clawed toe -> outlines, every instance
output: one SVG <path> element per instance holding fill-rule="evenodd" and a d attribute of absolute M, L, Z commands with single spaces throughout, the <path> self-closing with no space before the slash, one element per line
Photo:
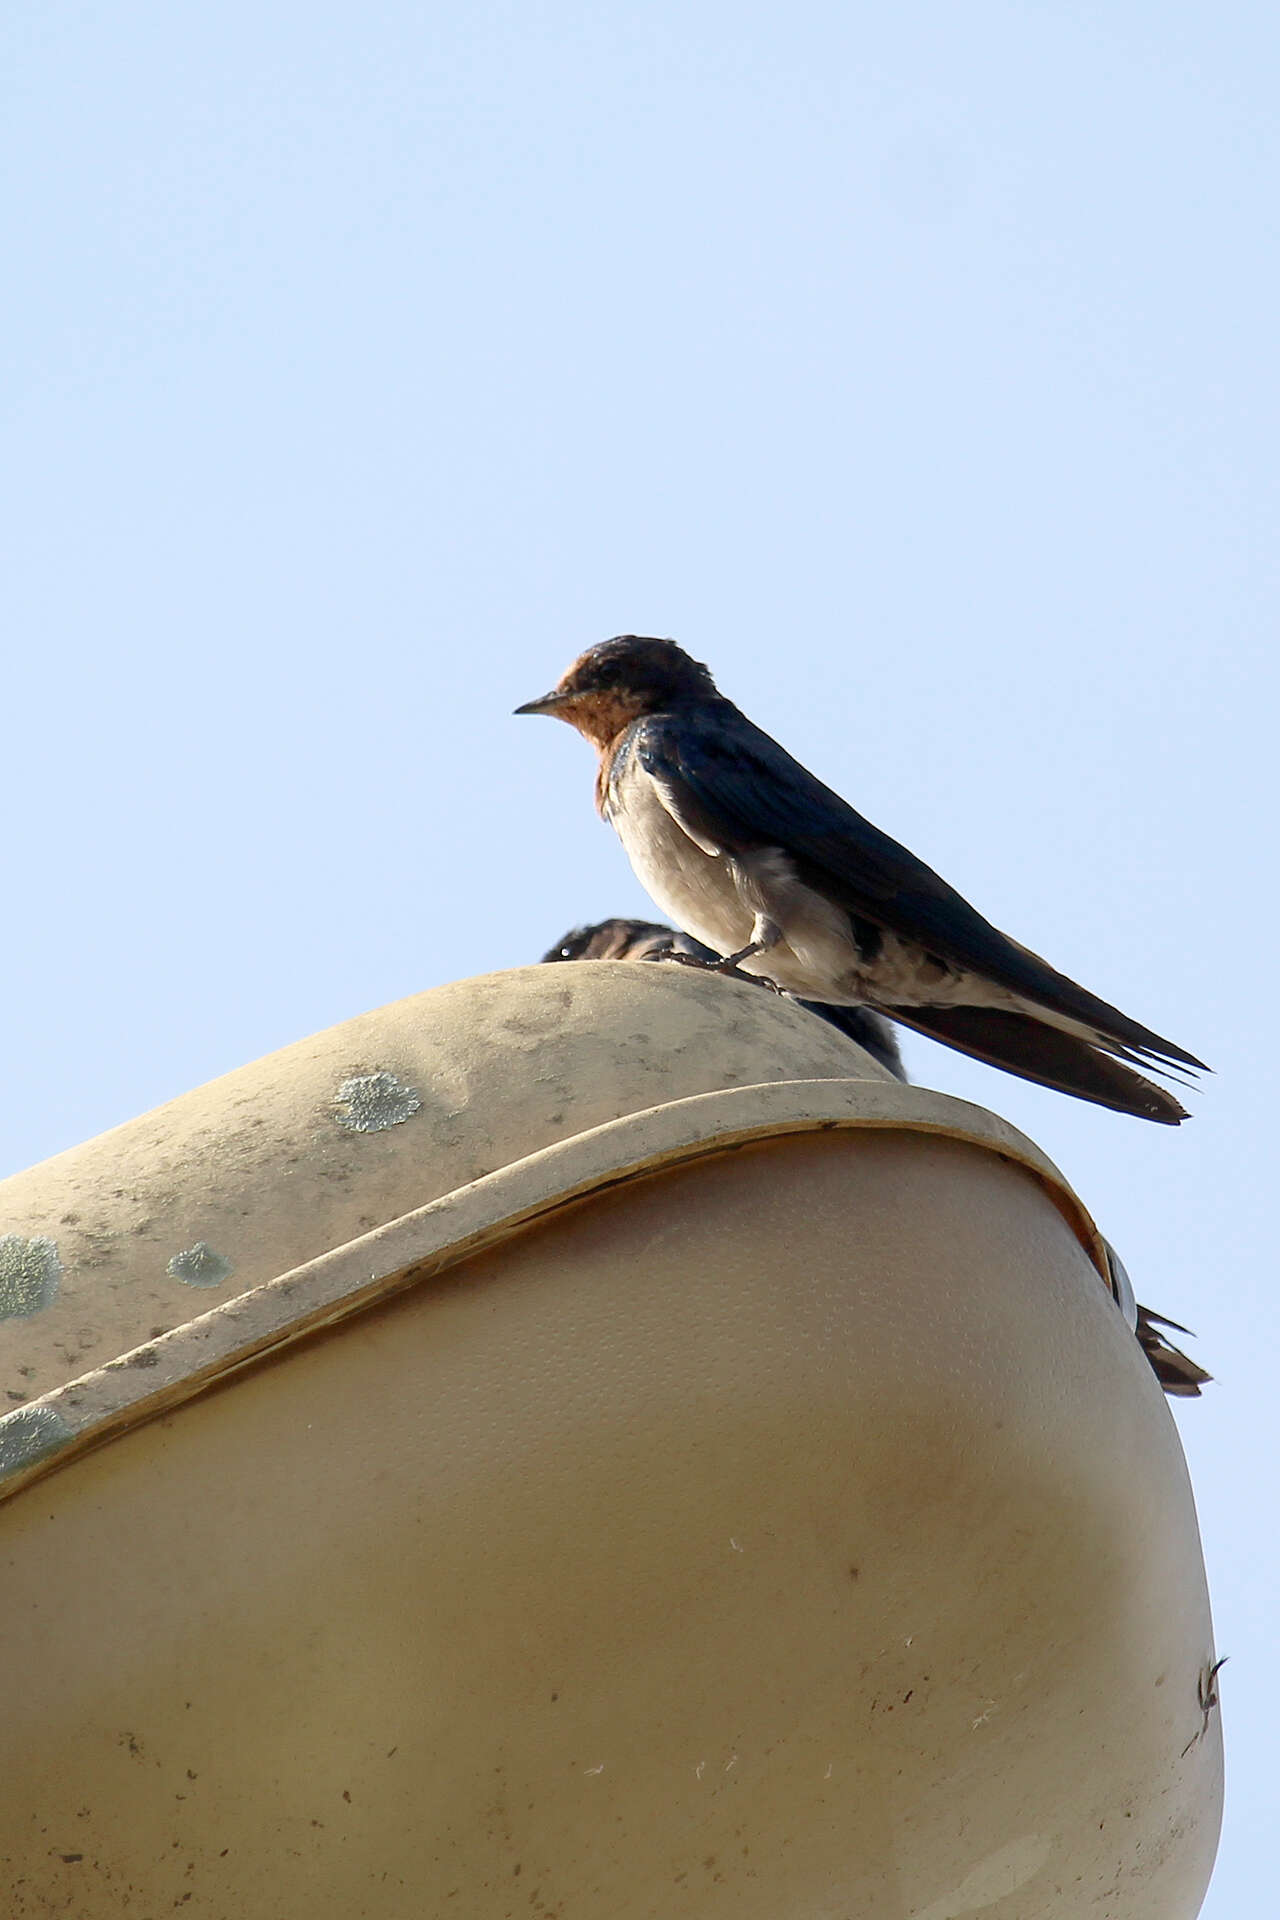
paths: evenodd
<path fill-rule="evenodd" d="M 715 973 L 727 978 L 734 978 L 780 994 L 786 991 L 774 981 L 765 976 L 747 972 L 736 964 L 732 956 L 726 959 L 715 957 L 704 958 L 673 947 L 654 957 L 660 961 L 671 961 L 704 972 Z"/>
<path fill-rule="evenodd" d="M 672 962 L 702 971 L 716 970 L 720 963 L 714 958 L 704 958 L 671 945 L 654 954 L 653 958 L 659 962 Z"/>

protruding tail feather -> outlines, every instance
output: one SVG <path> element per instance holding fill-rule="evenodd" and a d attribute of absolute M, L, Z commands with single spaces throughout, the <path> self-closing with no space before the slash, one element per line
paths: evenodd
<path fill-rule="evenodd" d="M 912 1007 L 885 1006 L 881 1010 L 898 1022 L 994 1066 L 1031 1081 L 1120 1112 L 1174 1126 L 1189 1116 L 1179 1102 L 1168 1092 L 1093 1045 L 1028 1014 L 976 1007 Z"/>
<path fill-rule="evenodd" d="M 1018 985 L 1029 1001 L 1043 1005 L 1049 1013 L 1064 1014 L 1114 1043 L 1114 1051 L 1126 1058 L 1143 1057 L 1162 1067 L 1178 1067 L 1196 1072 L 1211 1071 L 1196 1055 L 1159 1035 L 1049 966 L 1041 957 L 1014 941 L 1007 942 L 1023 960 L 1036 968 L 1036 976 Z M 999 969 L 992 969 L 991 978 L 1000 978 Z"/>
<path fill-rule="evenodd" d="M 1138 1305 L 1136 1335 L 1164 1391 L 1171 1396 L 1198 1397 L 1202 1386 L 1210 1381 L 1212 1376 L 1164 1338 L 1158 1328 L 1168 1328 L 1186 1334 L 1188 1329 L 1145 1307 Z"/>

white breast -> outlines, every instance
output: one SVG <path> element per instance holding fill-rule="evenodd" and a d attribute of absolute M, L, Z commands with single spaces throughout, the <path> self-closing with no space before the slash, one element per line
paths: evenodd
<path fill-rule="evenodd" d="M 664 914 L 685 931 L 723 955 L 737 950 L 750 940 L 753 915 L 739 897 L 723 856 L 709 854 L 691 840 L 663 805 L 654 783 L 630 753 L 623 753 L 610 783 L 607 816 L 616 830 L 638 879 Z"/>

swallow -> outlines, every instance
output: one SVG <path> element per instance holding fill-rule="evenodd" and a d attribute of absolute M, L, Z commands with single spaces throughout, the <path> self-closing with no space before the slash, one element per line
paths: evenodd
<path fill-rule="evenodd" d="M 622 917 L 572 929 L 541 957 L 544 963 L 589 960 L 659 961 L 684 954 L 701 963 L 717 958 L 709 949 L 666 926 Z M 1167 1396 L 1196 1398 L 1212 1376 L 1163 1336 L 1161 1327 L 1187 1335 L 1189 1329 L 1138 1303 L 1126 1269 L 1112 1244 L 1103 1238 L 1111 1294 Z M 830 1024 L 873 1057 L 901 1082 L 909 1081 L 890 1022 L 870 1009 L 799 1002 L 806 1010 Z"/>
<path fill-rule="evenodd" d="M 1203 1062 L 1084 989 L 993 926 L 928 866 L 857 813 L 720 694 L 709 671 L 670 640 L 626 635 L 596 645 L 580 655 L 553 690 L 515 710 L 563 719 L 597 748 L 597 809 L 616 830 L 640 882 L 676 925 L 722 957 L 715 965 L 760 975 L 800 999 L 842 1006 L 866 1006 L 990 1065 L 1104 1107 L 1171 1125 L 1188 1117 L 1177 1098 L 1133 1069 L 1206 1070 Z"/>
<path fill-rule="evenodd" d="M 625 918 L 615 918 L 571 930 L 541 958 L 543 962 L 609 959 L 642 961 L 681 960 L 713 969 L 720 957 L 707 947 L 667 926 Z M 796 1004 L 832 1025 L 900 1081 L 907 1080 L 896 1035 L 888 1021 L 867 1007 L 839 1007 L 800 1000 Z"/>

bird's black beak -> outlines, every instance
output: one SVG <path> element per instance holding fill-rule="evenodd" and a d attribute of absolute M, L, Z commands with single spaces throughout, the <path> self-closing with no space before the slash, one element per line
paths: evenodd
<path fill-rule="evenodd" d="M 557 689 L 545 694 L 518 707 L 514 711 L 515 715 L 541 714 L 554 715 L 565 698 Z"/>

